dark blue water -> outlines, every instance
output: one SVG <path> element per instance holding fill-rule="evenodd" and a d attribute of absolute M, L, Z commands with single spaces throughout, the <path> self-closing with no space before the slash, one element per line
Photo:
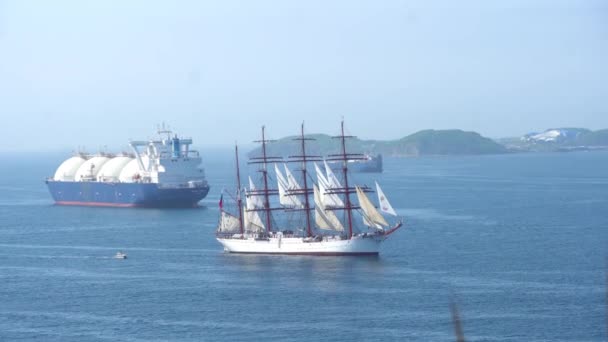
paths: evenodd
<path fill-rule="evenodd" d="M 468 341 L 606 341 L 605 276 L 608 236 L 608 152 L 589 153 L 508 155 L 500 156 L 400 159 L 386 159 L 386 172 L 377 177 L 399 213 L 406 216 L 407 228 L 391 236 L 379 258 L 249 256 L 225 255 L 213 237 L 220 188 L 232 185 L 232 161 L 228 158 L 207 158 L 206 166 L 212 191 L 199 210 L 120 209 L 53 206 L 42 179 L 52 173 L 63 157 L 3 158 L 0 173 L 0 341 L 247 341 L 270 340 L 299 341 L 453 341 L 448 304 L 452 297 L 459 304 Z M 125 261 L 110 258 L 119 248 L 130 255 Z M 358 179 L 371 185 L 370 175 Z"/>

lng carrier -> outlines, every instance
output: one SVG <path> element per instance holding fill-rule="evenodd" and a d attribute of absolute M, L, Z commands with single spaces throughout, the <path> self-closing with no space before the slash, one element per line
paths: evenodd
<path fill-rule="evenodd" d="M 194 207 L 209 193 L 209 186 L 205 178 L 204 170 L 201 166 L 202 160 L 198 152 L 190 149 L 192 139 L 179 137 L 163 127 L 158 131 L 159 137 L 148 141 L 131 141 L 129 145 L 132 152 L 115 155 L 106 153 L 91 155 L 84 153 L 79 153 L 63 162 L 56 171 L 53 177 L 47 179 L 46 183 L 55 202 L 60 205 L 104 206 L 113 207 Z"/>

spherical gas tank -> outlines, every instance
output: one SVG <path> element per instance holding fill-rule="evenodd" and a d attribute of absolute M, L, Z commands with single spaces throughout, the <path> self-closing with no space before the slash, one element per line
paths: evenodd
<path fill-rule="evenodd" d="M 119 180 L 120 173 L 127 164 L 134 159 L 129 157 L 123 156 L 119 156 L 113 158 L 105 163 L 97 175 L 97 181 L 102 182 L 115 182 Z"/>
<path fill-rule="evenodd" d="M 111 159 L 104 156 L 96 156 L 89 159 L 79 167 L 77 171 L 74 176 L 74 181 L 87 181 L 96 180 L 97 175 L 105 163 Z"/>
<path fill-rule="evenodd" d="M 129 183 L 136 182 L 141 179 L 143 170 L 140 169 L 137 159 L 133 159 L 124 166 L 121 171 L 118 178 L 120 182 Z M 141 156 L 142 162 L 146 167 L 149 163 L 149 158 L 146 156 Z"/>
<path fill-rule="evenodd" d="M 56 181 L 74 181 L 74 177 L 77 171 L 82 164 L 87 160 L 79 156 L 74 156 L 64 161 L 57 169 L 54 175 L 53 179 Z"/>

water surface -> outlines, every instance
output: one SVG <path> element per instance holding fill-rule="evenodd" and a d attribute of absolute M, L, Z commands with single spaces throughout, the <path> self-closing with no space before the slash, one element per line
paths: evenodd
<path fill-rule="evenodd" d="M 224 254 L 213 236 L 218 214 L 217 203 L 221 188 L 232 186 L 233 170 L 230 158 L 209 157 L 205 164 L 212 190 L 199 209 L 122 209 L 53 206 L 42 179 L 53 173 L 61 158 L 6 158 L 0 169 L 0 284 L 0 341 L 241 341 L 264 340 L 303 341 L 449 341 L 453 339 L 449 313 L 450 297 L 459 303 L 468 341 L 605 341 L 605 261 L 608 238 L 608 152 L 393 159 L 385 158 L 385 173 L 378 175 L 354 175 L 363 184 L 378 179 L 398 212 L 406 218 L 406 227 L 386 242 L 380 258 L 249 256 Z M 117 260 L 110 258 L 118 249 L 128 252 L 129 260 Z"/>

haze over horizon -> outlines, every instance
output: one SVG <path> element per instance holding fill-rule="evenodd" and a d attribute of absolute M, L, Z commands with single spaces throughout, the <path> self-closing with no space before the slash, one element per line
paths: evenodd
<path fill-rule="evenodd" d="M 510 1 L 506 2 L 466 1 L 333 1 L 223 1 L 219 3 L 143 1 L 53 2 L 0 0 L 0 101 L 4 138 L 0 151 L 73 149 L 78 146 L 115 148 L 126 145 L 129 139 L 143 139 L 153 136 L 157 125 L 164 121 L 182 135 L 194 137 L 195 146 L 223 146 L 257 140 L 260 126 L 266 125 L 271 139 L 296 134 L 303 120 L 309 133 L 337 133 L 343 116 L 349 132 L 363 139 L 396 139 L 423 129 L 464 129 L 494 138 L 515 136 L 556 127 L 608 128 L 608 4 L 603 1 Z"/>

